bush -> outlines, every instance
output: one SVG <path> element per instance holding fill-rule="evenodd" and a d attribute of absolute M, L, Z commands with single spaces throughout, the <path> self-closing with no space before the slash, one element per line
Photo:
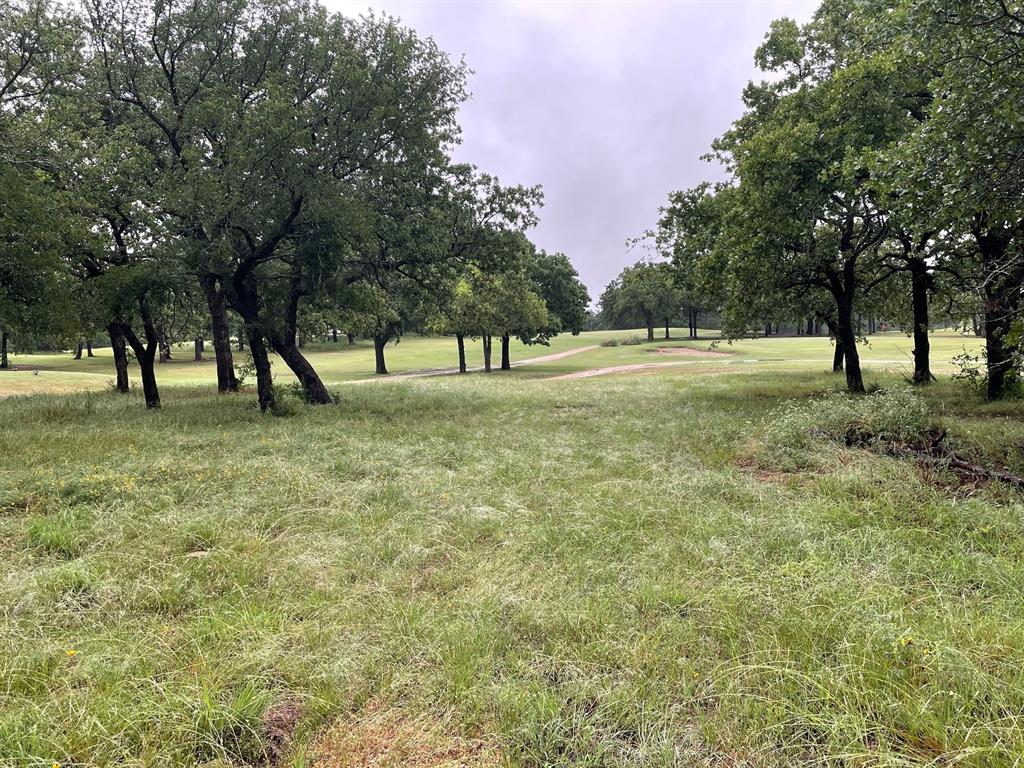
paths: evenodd
<path fill-rule="evenodd" d="M 927 403 L 910 389 L 883 390 L 864 396 L 852 396 L 845 393 L 832 393 L 815 400 L 789 404 L 769 413 L 764 422 L 763 438 L 759 445 L 758 459 L 772 465 L 793 468 L 806 467 L 819 463 L 823 440 L 846 445 L 877 447 L 887 444 L 917 444 L 926 440 L 933 428 Z"/>
<path fill-rule="evenodd" d="M 642 343 L 642 339 L 638 336 L 634 335 L 631 335 L 624 338 L 621 342 L 622 345 L 632 346 L 633 345 L 638 345 Z"/>
<path fill-rule="evenodd" d="M 619 345 L 619 341 L 616 339 L 605 339 L 600 344 L 601 347 L 616 347 Z"/>

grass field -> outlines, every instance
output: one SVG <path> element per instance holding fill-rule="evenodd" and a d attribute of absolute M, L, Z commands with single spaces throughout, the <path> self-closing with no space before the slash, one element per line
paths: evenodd
<path fill-rule="evenodd" d="M 832 347 L 827 337 L 780 337 L 731 342 L 717 341 L 717 331 L 703 332 L 700 342 L 685 341 L 685 329 L 671 329 L 672 341 L 602 347 L 601 342 L 645 337 L 645 331 L 607 331 L 557 336 L 549 346 L 526 346 L 513 340 L 511 354 L 513 362 L 589 347 L 597 347 L 557 360 L 523 367 L 516 376 L 549 377 L 602 367 L 670 362 L 703 370 L 724 365 L 740 365 L 768 369 L 820 371 L 831 366 Z M 11 364 L 18 370 L 0 373 L 0 396 L 41 392 L 65 392 L 111 388 L 113 380 L 113 366 L 109 348 L 99 348 L 92 359 L 73 360 L 70 353 L 39 355 L 12 355 Z M 305 352 L 328 385 L 374 378 L 374 357 L 372 343 L 364 341 L 351 345 L 345 343 L 308 345 Z M 387 348 L 387 364 L 392 374 L 403 374 L 458 365 L 455 343 L 451 338 L 411 336 Z M 911 340 L 899 332 L 871 335 L 869 343 L 861 346 L 862 361 L 868 369 L 907 373 L 908 377 L 913 369 Z M 203 363 L 194 363 L 191 346 L 175 350 L 174 361 L 157 366 L 158 381 L 165 385 L 200 385 L 215 382 L 216 374 L 211 352 Z M 977 338 L 947 332 L 932 334 L 933 369 L 937 372 L 950 372 L 950 359 L 965 350 L 975 351 L 981 347 Z M 666 347 L 683 346 L 706 350 L 711 345 L 729 356 L 704 359 L 665 356 L 657 351 Z M 467 356 L 470 367 L 483 365 L 479 344 L 467 341 Z M 287 368 L 279 361 L 275 363 L 275 375 L 281 383 L 292 380 Z M 236 352 L 239 364 L 248 359 L 246 352 Z M 495 343 L 495 368 L 500 361 Z"/>
<path fill-rule="evenodd" d="M 171 363 L 159 367 L 165 406 L 156 413 L 107 389 L 109 359 L 14 358 L 43 371 L 0 374 L 0 394 L 49 393 L 0 399 L 0 762 L 14 766 L 494 766 L 1024 766 L 1024 502 L 1005 485 L 961 483 L 943 471 L 830 440 L 816 427 L 868 402 L 879 416 L 867 425 L 901 436 L 927 424 L 945 427 L 958 450 L 987 465 L 1024 472 L 1024 408 L 1020 403 L 986 404 L 945 380 L 918 396 L 903 393 L 909 340 L 886 334 L 864 349 L 868 382 L 891 391 L 870 402 L 841 396 L 826 338 L 769 339 L 720 346 L 728 358 L 671 357 L 647 345 L 602 347 L 502 374 L 400 379 L 363 387 L 342 384 L 367 376 L 373 349 L 312 347 L 311 358 L 338 395 L 339 405 L 315 408 L 290 400 L 287 417 L 260 416 L 251 395 L 216 396 L 211 364 Z M 388 353 L 396 372 L 451 365 L 451 340 L 407 339 Z M 551 380 L 569 373 L 655 361 L 680 364 L 619 375 Z M 558 338 L 549 350 L 515 350 L 513 359 L 593 345 L 616 334 Z M 972 339 L 951 335 L 934 339 L 937 372 Z"/>

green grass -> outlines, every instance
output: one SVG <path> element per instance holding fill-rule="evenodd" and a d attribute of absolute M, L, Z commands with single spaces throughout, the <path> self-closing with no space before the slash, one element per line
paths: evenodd
<path fill-rule="evenodd" d="M 559 335 L 547 346 L 526 346 L 513 340 L 511 352 L 512 362 L 590 346 L 599 347 L 557 360 L 523 367 L 516 375 L 526 377 L 548 377 L 597 367 L 672 362 L 702 370 L 729 365 L 751 366 L 763 369 L 820 371 L 831 367 L 832 348 L 827 337 L 774 337 L 732 342 L 717 342 L 717 331 L 702 331 L 702 340 L 693 343 L 684 339 L 686 329 L 671 329 L 672 341 L 600 347 L 602 341 L 646 336 L 643 330 L 587 332 L 577 336 Z M 0 372 L 0 396 L 44 392 L 68 392 L 111 388 L 113 380 L 113 365 L 109 348 L 98 348 L 93 359 L 72 360 L 71 354 L 13 355 L 11 364 L 20 370 Z M 343 340 L 338 344 L 309 344 L 305 352 L 326 383 L 333 384 L 375 378 L 373 344 L 363 341 L 351 346 Z M 453 338 L 411 336 L 387 347 L 387 363 L 392 375 L 458 365 Z M 870 336 L 870 341 L 859 348 L 866 369 L 898 371 L 909 377 L 913 373 L 912 342 L 904 334 L 893 332 Z M 157 376 L 162 385 L 199 385 L 215 383 L 216 374 L 211 351 L 204 362 L 195 364 L 191 347 L 176 348 L 173 362 L 158 365 Z M 952 357 L 967 349 L 976 352 L 980 347 L 979 339 L 950 332 L 937 332 L 932 335 L 933 371 L 950 374 Z M 657 348 L 684 346 L 705 350 L 712 344 L 730 357 L 707 359 L 675 357 L 657 354 Z M 470 367 L 483 365 L 479 344 L 467 340 L 467 356 Z M 281 382 L 293 381 L 286 367 L 275 359 L 274 372 Z M 246 361 L 247 352 L 235 352 L 238 363 Z M 498 347 L 495 343 L 494 366 L 500 362 Z M 137 371 L 133 363 L 131 376 L 137 381 Z"/>
<path fill-rule="evenodd" d="M 602 348 L 508 375 L 429 378 L 336 389 L 339 405 L 315 408 L 291 402 L 287 418 L 261 416 L 249 395 L 217 397 L 208 384 L 166 387 L 164 409 L 147 413 L 140 398 L 102 391 L 6 398 L 0 411 L 0 765 L 261 765 L 270 747 L 263 712 L 280 702 L 301 702 L 301 717 L 280 763 L 314 765 L 322 734 L 369 711 L 437 723 L 437 730 L 483 741 L 508 765 L 727 766 L 1013 766 L 1024 752 L 1024 507 L 1019 494 L 997 486 L 960 487 L 949 477 L 879 453 L 811 440 L 799 473 L 777 454 L 777 417 L 791 404 L 811 426 L 819 413 L 809 400 L 842 388 L 838 378 L 820 371 L 831 357 L 826 340 L 780 339 L 734 345 L 737 361 L 791 344 L 812 363 L 686 365 L 642 375 L 545 382 L 556 373 L 653 357 L 643 346 Z M 945 382 L 924 394 L 927 413 L 973 456 L 1021 471 L 1024 409 L 1017 403 L 985 405 Z M 428 367 L 451 351 L 449 342 L 410 339 L 394 349 L 395 366 Z M 364 350 L 315 353 L 339 381 L 366 364 Z M 877 359 L 889 359 L 905 339 L 885 336 L 872 344 Z M 899 388 L 902 372 L 877 368 L 868 381 Z M 937 340 L 944 356 L 963 340 Z M 596 343 L 601 334 L 558 343 Z"/>

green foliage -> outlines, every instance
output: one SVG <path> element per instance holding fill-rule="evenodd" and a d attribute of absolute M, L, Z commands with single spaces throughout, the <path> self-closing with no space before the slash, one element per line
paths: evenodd
<path fill-rule="evenodd" d="M 772 411 L 764 419 L 757 455 L 760 463 L 790 470 L 820 466 L 828 451 L 822 444 L 823 439 L 842 446 L 854 441 L 858 446 L 884 446 L 888 444 L 915 445 L 926 439 L 935 423 L 926 400 L 910 389 L 881 390 L 864 396 L 853 396 L 835 392 L 803 402 L 793 402 Z"/>
<path fill-rule="evenodd" d="M 677 287 L 670 265 L 663 263 L 639 262 L 627 268 L 607 286 L 600 299 L 601 312 L 612 327 L 636 327 L 643 324 L 650 328 L 667 320 L 672 320 L 679 316 L 682 305 L 682 294 Z"/>

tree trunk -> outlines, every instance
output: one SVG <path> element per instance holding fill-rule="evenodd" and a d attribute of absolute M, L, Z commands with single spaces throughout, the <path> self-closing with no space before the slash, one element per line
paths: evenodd
<path fill-rule="evenodd" d="M 1005 343 L 1005 336 L 1010 324 L 1005 321 L 1004 312 L 997 302 L 988 301 L 990 297 L 986 296 L 986 303 L 992 307 L 986 310 L 983 325 L 985 339 L 987 376 L 986 399 L 997 400 L 1005 396 L 1011 378 L 1013 357 L 1012 352 Z"/>
<path fill-rule="evenodd" d="M 3 329 L 0 333 L 0 369 L 9 369 L 9 337 L 7 329 Z"/>
<path fill-rule="evenodd" d="M 245 347 L 245 343 L 244 339 L 245 333 L 244 326 L 239 331 L 237 339 L 237 347 L 238 351 L 244 351 Z"/>
<path fill-rule="evenodd" d="M 669 318 L 665 318 L 664 325 L 664 340 L 670 340 L 670 335 Z"/>
<path fill-rule="evenodd" d="M 122 327 L 116 323 L 111 323 L 108 327 L 108 332 L 110 337 L 114 361 L 116 377 L 116 391 L 120 393 L 129 393 L 129 375 L 128 370 L 129 366 L 127 354 L 126 339 Z"/>
<path fill-rule="evenodd" d="M 838 307 L 837 338 L 841 342 L 843 354 L 847 388 L 851 392 L 859 393 L 865 391 L 855 336 L 852 299 L 847 297 L 837 300 Z M 848 292 L 852 293 L 852 289 Z"/>
<path fill-rule="evenodd" d="M 199 362 L 203 361 L 204 342 L 202 338 L 198 337 L 194 339 L 194 361 Z"/>
<path fill-rule="evenodd" d="M 805 332 L 807 336 L 815 334 L 815 321 L 813 316 L 806 318 L 806 328 Z"/>
<path fill-rule="evenodd" d="M 456 337 L 458 350 L 459 364 L 459 373 L 463 374 L 467 372 L 464 337 L 464 334 L 457 334 Z"/>
<path fill-rule="evenodd" d="M 216 276 L 207 274 L 200 279 L 211 319 L 211 333 L 216 361 L 218 392 L 236 392 L 240 386 L 234 369 L 226 301 L 223 290 Z M 243 333 L 240 329 L 238 336 L 239 352 L 244 349 Z"/>
<path fill-rule="evenodd" d="M 691 308 L 689 312 L 690 321 L 689 336 L 692 339 L 696 340 L 698 337 L 698 322 L 699 310 L 696 308 Z"/>
<path fill-rule="evenodd" d="M 162 347 L 159 335 L 145 302 L 141 300 L 140 305 L 146 343 L 145 346 L 128 323 L 121 325 L 126 341 L 132 348 L 140 367 L 141 377 L 144 397 L 148 408 L 159 408 L 161 404 L 155 373 L 154 361 L 156 357 L 158 348 Z"/>
<path fill-rule="evenodd" d="M 292 338 L 275 335 L 271 336 L 269 340 L 274 350 L 282 359 L 296 377 L 303 388 L 307 403 L 318 405 L 325 405 L 333 402 L 331 395 L 315 370 L 302 353 Z"/>
<path fill-rule="evenodd" d="M 256 375 L 258 400 L 261 411 L 273 411 L 277 408 L 276 397 L 273 386 L 271 366 L 265 340 L 258 330 L 253 327 L 248 327 L 247 332 L 249 340 L 250 353 L 252 357 Z"/>
<path fill-rule="evenodd" d="M 386 367 L 385 354 L 385 346 L 388 340 L 385 335 L 379 333 L 374 335 L 375 367 L 375 373 L 379 375 L 387 375 L 388 371 Z"/>
<path fill-rule="evenodd" d="M 980 250 L 984 275 L 983 290 L 983 304 L 984 314 L 982 327 L 985 339 L 987 379 L 986 397 L 991 401 L 1006 397 L 1017 373 L 1014 349 L 1006 343 L 1021 302 L 1021 285 L 1024 281 L 1024 260 L 1018 257 L 1008 260 L 1006 255 L 1014 234 L 1002 228 L 987 229 L 987 217 L 979 217 L 976 239 Z"/>
<path fill-rule="evenodd" d="M 79 340 L 77 344 L 76 352 L 72 359 L 76 360 L 81 360 L 83 351 L 83 341 Z"/>
<path fill-rule="evenodd" d="M 332 339 L 333 343 L 338 343 L 339 339 L 339 334 L 338 329 L 334 328 L 333 330 L 332 328 Z"/>
<path fill-rule="evenodd" d="M 652 343 L 655 339 L 654 330 L 654 320 L 653 313 L 648 312 L 645 316 L 646 321 L 647 333 L 647 341 Z"/>
<path fill-rule="evenodd" d="M 346 336 L 347 336 L 348 344 L 350 345 L 354 345 L 355 343 L 355 335 L 352 333 L 347 333 Z"/>
<path fill-rule="evenodd" d="M 164 363 L 172 360 L 172 350 L 165 334 L 162 328 L 156 328 L 156 332 L 159 346 L 159 362 Z"/>
<path fill-rule="evenodd" d="M 825 323 L 828 328 L 830 337 L 834 338 L 834 352 L 832 369 L 835 374 L 844 370 L 844 355 L 843 344 L 838 334 L 836 326 L 832 321 L 826 320 Z"/>
<path fill-rule="evenodd" d="M 91 340 L 87 339 L 86 342 L 86 353 L 88 358 L 96 357 L 93 352 L 92 344 Z"/>
<path fill-rule="evenodd" d="M 491 336 L 488 334 L 484 334 L 482 340 L 484 363 L 484 370 L 487 374 L 491 372 Z"/>
<path fill-rule="evenodd" d="M 912 295 L 913 330 L 914 348 L 914 369 L 913 384 L 926 384 L 934 380 L 930 367 L 929 319 L 928 294 L 930 280 L 925 261 L 916 259 L 910 263 Z"/>
<path fill-rule="evenodd" d="M 501 337 L 501 363 L 500 370 L 511 370 L 510 359 L 510 352 L 509 348 L 510 344 L 510 339 L 508 334 L 506 334 Z"/>

